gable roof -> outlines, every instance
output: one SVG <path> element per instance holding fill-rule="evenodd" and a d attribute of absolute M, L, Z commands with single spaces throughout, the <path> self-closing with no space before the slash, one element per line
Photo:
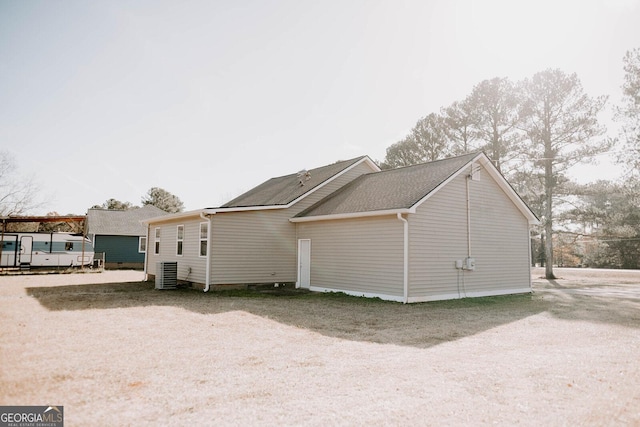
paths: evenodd
<path fill-rule="evenodd" d="M 380 169 L 366 156 L 361 156 L 356 158 L 343 161 L 339 161 L 330 165 L 324 166 L 309 170 L 270 179 L 221 206 L 220 208 L 237 208 L 279 206 L 285 207 L 318 188 L 327 181 L 359 163 L 366 161 L 372 165 L 373 170 Z M 303 172 L 307 172 L 309 176 L 303 177 L 302 185 L 300 175 Z"/>
<path fill-rule="evenodd" d="M 142 207 L 125 210 L 89 209 L 87 213 L 88 230 L 88 234 L 99 235 L 138 236 L 146 236 L 146 227 L 141 221 L 151 218 L 164 215 L 168 215 L 168 213 L 152 205 L 146 205 Z"/>
<path fill-rule="evenodd" d="M 475 161 L 479 161 L 529 220 L 533 223 L 539 222 L 534 214 L 515 192 L 485 154 L 477 152 L 417 165 L 371 173 L 359 177 L 339 190 L 296 215 L 291 221 L 295 222 L 398 213 L 413 213 L 418 206 L 459 173 L 468 165 Z"/>

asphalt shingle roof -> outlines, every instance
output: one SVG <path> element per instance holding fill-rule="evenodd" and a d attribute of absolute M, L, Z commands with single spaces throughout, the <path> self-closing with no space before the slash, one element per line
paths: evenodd
<path fill-rule="evenodd" d="M 410 208 L 433 190 L 439 185 L 478 155 L 478 152 L 418 165 L 383 171 L 362 175 L 332 194 L 300 213 L 295 217 L 304 217 L 343 214 Z"/>
<path fill-rule="evenodd" d="M 221 206 L 223 208 L 230 208 L 260 206 L 268 206 L 287 205 L 332 177 L 346 169 L 366 157 L 365 155 L 360 157 L 309 170 L 309 178 L 301 185 L 298 173 L 272 178 Z"/>
<path fill-rule="evenodd" d="M 101 235 L 136 236 L 142 236 L 146 235 L 146 226 L 140 222 L 142 220 L 169 214 L 168 213 L 152 205 L 146 205 L 139 208 L 124 210 L 89 209 L 87 213 L 88 229 L 88 234 Z"/>

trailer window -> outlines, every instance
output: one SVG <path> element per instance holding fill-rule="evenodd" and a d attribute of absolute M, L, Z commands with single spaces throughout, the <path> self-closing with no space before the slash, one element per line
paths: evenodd
<path fill-rule="evenodd" d="M 73 242 L 65 242 L 65 251 L 73 251 Z"/>
<path fill-rule="evenodd" d="M 12 241 L 6 241 L 2 242 L 2 248 L 5 249 L 9 249 L 15 251 L 15 243 Z"/>

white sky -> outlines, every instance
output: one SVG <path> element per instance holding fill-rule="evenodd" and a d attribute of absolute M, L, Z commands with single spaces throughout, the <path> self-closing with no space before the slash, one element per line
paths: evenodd
<path fill-rule="evenodd" d="M 13 152 L 20 174 L 36 178 L 48 203 L 37 213 L 84 214 L 88 208 L 112 198 L 137 204 L 150 187 L 159 186 L 178 196 L 189 210 L 218 205 L 273 176 L 279 176 L 365 154 L 382 161 L 387 147 L 407 134 L 419 118 L 468 95 L 480 80 L 505 76 L 518 80 L 550 67 L 577 73 L 589 95 L 610 95 L 610 106 L 619 102 L 623 76 L 622 57 L 627 50 L 640 46 L 640 0 L 536 0 L 532 1 L 372 0 L 151 1 L 139 0 L 68 1 L 0 0 L 0 147 Z M 615 177 L 615 168 L 593 167 L 579 169 L 586 179 Z"/>

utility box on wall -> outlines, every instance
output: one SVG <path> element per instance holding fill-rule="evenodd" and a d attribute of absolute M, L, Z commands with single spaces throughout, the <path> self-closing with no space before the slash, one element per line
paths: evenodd
<path fill-rule="evenodd" d="M 455 263 L 455 268 L 461 270 L 467 270 L 471 271 L 475 270 L 475 258 L 470 257 L 466 257 L 468 258 L 456 260 Z"/>
<path fill-rule="evenodd" d="M 464 267 L 462 267 L 466 270 L 475 270 L 475 258 L 469 257 L 468 256 L 465 260 Z"/>

